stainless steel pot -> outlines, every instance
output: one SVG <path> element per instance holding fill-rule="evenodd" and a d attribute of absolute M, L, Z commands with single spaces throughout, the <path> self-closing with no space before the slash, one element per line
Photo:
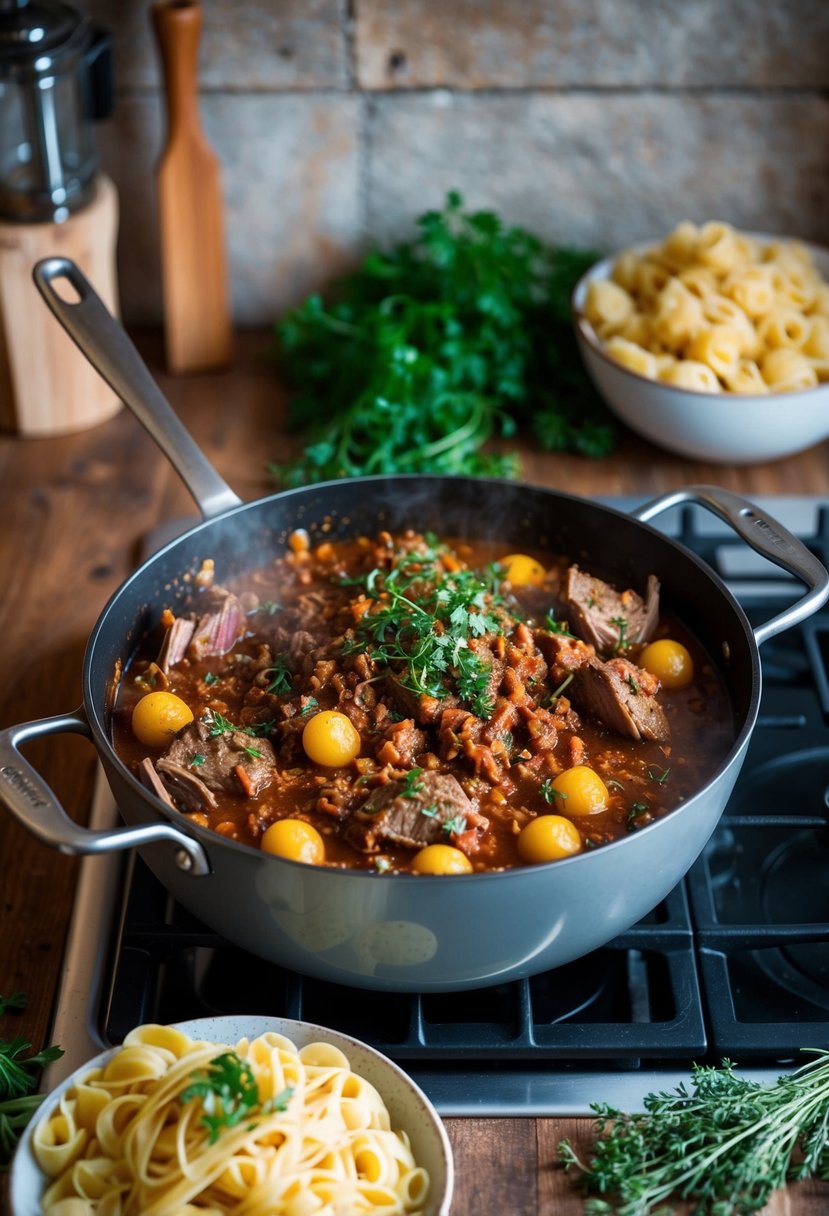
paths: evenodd
<path fill-rule="evenodd" d="M 84 660 L 82 709 L 10 728 L 0 734 L 0 796 L 20 822 L 47 844 L 69 853 L 97 853 L 136 847 L 175 899 L 208 925 L 257 956 L 327 980 L 372 989 L 430 992 L 478 987 L 555 968 L 604 944 L 648 913 L 680 881 L 711 835 L 740 771 L 757 717 L 761 690 L 759 644 L 814 612 L 829 596 L 828 572 L 796 538 L 745 500 L 718 488 L 688 487 L 654 500 L 630 515 L 570 495 L 493 480 L 440 477 L 375 477 L 311 486 L 243 504 L 210 466 L 164 399 L 129 339 L 75 266 L 64 259 L 50 259 L 35 268 L 36 284 L 65 328 L 172 460 L 200 507 L 205 520 L 149 558 L 113 595 L 92 632 Z M 146 631 L 187 593 L 180 576 L 213 557 L 222 577 L 252 568 L 285 546 L 288 533 L 300 526 L 328 538 L 409 526 L 473 538 L 498 537 L 511 549 L 541 548 L 568 553 L 626 585 L 641 586 L 652 571 L 662 579 L 664 605 L 682 617 L 719 665 L 732 692 L 735 743 L 711 780 L 675 811 L 623 840 L 567 860 L 500 873 L 451 876 L 388 875 L 312 867 L 277 858 L 197 827 L 151 795 L 118 758 L 111 744 L 109 719 L 116 677 Z M 804 582 L 809 590 L 802 599 L 754 631 L 730 592 L 707 564 L 647 523 L 665 509 L 684 503 L 699 503 L 726 521 L 750 546 Z M 26 739 L 68 731 L 81 733 L 93 740 L 127 827 L 95 833 L 71 823 L 51 790 L 17 750 Z M 70 305 L 59 298 L 53 282 L 67 279 L 79 299 Z"/>

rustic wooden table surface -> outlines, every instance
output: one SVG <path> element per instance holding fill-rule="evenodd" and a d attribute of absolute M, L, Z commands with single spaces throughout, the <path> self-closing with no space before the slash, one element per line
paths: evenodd
<path fill-rule="evenodd" d="M 194 513 L 193 505 L 175 473 L 126 409 L 109 422 L 76 435 L 43 439 L 0 438 L 0 579 L 0 636 L 1 642 L 0 727 L 75 708 L 81 701 L 81 667 L 86 640 L 108 597 L 136 565 L 143 536 L 160 521 Z M 163 374 L 159 336 L 138 335 L 137 342 L 186 426 L 226 480 L 245 501 L 273 492 L 264 465 L 288 450 L 283 428 L 285 398 L 265 357 L 270 337 L 262 333 L 238 335 L 233 370 L 219 374 L 173 378 Z M 38 843 L 7 814 L 0 812 L 0 881 L 3 939 L 0 955 L 0 993 L 27 992 L 28 1009 L 0 1021 L 0 1038 L 21 1034 L 39 1047 L 47 1037 L 78 864 Z M 457 1180 L 453 1216 L 576 1216 L 583 1206 L 566 1176 L 554 1168 L 557 1142 L 565 1135 L 583 1148 L 589 1144 L 590 1120 L 465 1118 L 446 1120 L 455 1153 Z M 598 462 L 526 451 L 522 474 L 527 481 L 583 495 L 653 494 L 691 483 L 714 482 L 750 497 L 769 494 L 829 496 L 829 443 L 780 462 L 735 469 L 695 464 L 666 454 L 627 436 L 613 456 Z M 64 736 L 28 746 L 27 753 L 56 791 L 71 815 L 82 820 L 88 811 L 95 766 L 95 753 L 83 739 Z M 805 1184 L 777 1196 L 769 1213 L 814 1216 L 829 1210 L 829 1185 Z"/>

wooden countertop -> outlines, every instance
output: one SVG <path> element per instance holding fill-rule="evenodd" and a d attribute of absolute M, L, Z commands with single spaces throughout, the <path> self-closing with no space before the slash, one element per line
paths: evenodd
<path fill-rule="evenodd" d="M 86 640 L 108 597 L 136 566 L 142 537 L 160 521 L 194 513 L 193 503 L 174 472 L 127 410 L 100 426 L 71 436 L 43 439 L 0 438 L 0 496 L 3 503 L 0 560 L 4 588 L 0 602 L 3 678 L 0 682 L 0 727 L 74 709 L 81 701 L 81 667 Z M 174 379 L 161 372 L 159 335 L 138 335 L 137 342 L 186 426 L 228 483 L 247 501 L 273 492 L 264 465 L 286 453 L 287 443 L 282 428 L 285 400 L 266 359 L 268 334 L 239 334 L 233 369 L 225 373 Z M 22 1034 L 39 1048 L 47 1037 L 78 863 L 39 844 L 7 814 L 0 814 L 0 883 L 5 943 L 0 955 L 0 993 L 27 992 L 28 1010 L 2 1019 L 0 1038 Z M 456 1156 L 457 1184 L 453 1215 L 500 1213 L 511 1216 L 575 1216 L 583 1209 L 566 1176 L 554 1168 L 557 1142 L 566 1135 L 584 1150 L 591 1139 L 589 1120 L 467 1118 L 446 1120 Z M 829 496 L 829 442 L 781 462 L 735 469 L 689 463 L 629 436 L 614 455 L 599 462 L 525 451 L 523 479 L 581 495 L 653 494 L 691 483 L 717 483 L 749 497 L 772 494 Z M 27 752 L 75 818 L 85 817 L 91 794 L 96 756 L 88 743 L 71 735 L 27 746 Z M 777 1196 L 769 1211 L 781 1216 L 817 1216 L 829 1207 L 829 1188 L 806 1183 Z"/>

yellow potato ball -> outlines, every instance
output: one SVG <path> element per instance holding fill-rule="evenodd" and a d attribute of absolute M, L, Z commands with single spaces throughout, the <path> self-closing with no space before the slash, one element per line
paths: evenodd
<path fill-rule="evenodd" d="M 503 569 L 503 578 L 514 586 L 540 586 L 544 583 L 546 576 L 546 571 L 543 565 L 535 559 L 525 554 L 512 554 L 499 559 L 498 565 Z"/>
<path fill-rule="evenodd" d="M 562 859 L 580 852 L 582 848 L 581 838 L 577 828 L 569 819 L 559 815 L 541 815 L 527 823 L 518 836 L 517 847 L 521 860 L 528 864 L 548 862 Z"/>
<path fill-rule="evenodd" d="M 694 674 L 694 667 L 692 658 L 686 647 L 679 642 L 669 639 L 660 639 L 647 645 L 641 653 L 638 661 L 640 666 L 658 678 L 665 688 L 681 688 L 686 686 L 692 681 Z"/>
<path fill-rule="evenodd" d="M 600 776 L 592 769 L 584 765 L 578 765 L 559 774 L 552 782 L 552 787 L 563 801 L 562 805 L 568 816 L 577 818 L 598 813 L 606 809 L 609 799 L 609 791 Z"/>
<path fill-rule="evenodd" d="M 431 844 L 418 851 L 412 862 L 412 870 L 417 873 L 426 874 L 451 874 L 470 873 L 473 869 L 471 862 L 462 851 L 452 846 L 441 844 Z"/>
<path fill-rule="evenodd" d="M 358 756 L 361 748 L 361 739 L 358 731 L 346 715 L 337 711 L 329 710 L 315 714 L 307 723 L 302 733 L 302 745 L 309 758 L 314 762 L 325 767 L 337 767 L 347 764 Z"/>
<path fill-rule="evenodd" d="M 139 700 L 132 711 L 131 724 L 133 733 L 139 741 L 148 746 L 158 748 L 166 747 L 177 732 L 194 720 L 192 710 L 179 696 L 167 691 L 150 692 Z"/>
<path fill-rule="evenodd" d="M 261 844 L 262 851 L 287 859 L 310 864 L 322 864 L 325 860 L 325 848 L 323 838 L 313 826 L 302 820 L 287 818 L 275 822 L 268 827 L 262 837 Z"/>

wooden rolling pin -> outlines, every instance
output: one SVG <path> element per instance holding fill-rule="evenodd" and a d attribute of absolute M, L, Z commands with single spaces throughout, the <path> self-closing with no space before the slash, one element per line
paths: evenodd
<path fill-rule="evenodd" d="M 232 347 L 220 174 L 220 165 L 203 132 L 199 118 L 197 62 L 203 15 L 199 0 L 164 0 L 151 6 L 152 21 L 162 60 L 168 119 L 167 141 L 156 170 L 161 244 L 166 360 L 170 372 L 181 373 L 222 367 L 230 361 Z"/>

